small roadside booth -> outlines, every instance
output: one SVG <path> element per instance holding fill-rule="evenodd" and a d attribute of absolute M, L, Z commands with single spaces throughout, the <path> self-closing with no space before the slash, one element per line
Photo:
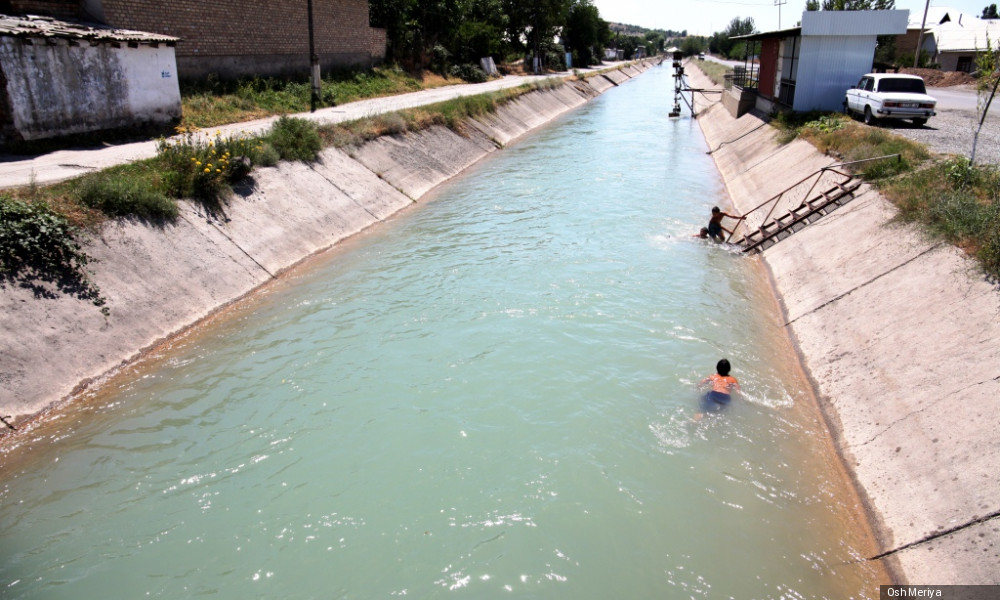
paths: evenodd
<path fill-rule="evenodd" d="M 802 111 L 818 110 L 835 111 L 841 109 L 845 91 L 859 80 L 860 76 L 872 70 L 877 36 L 906 33 L 909 10 L 881 10 L 877 11 L 807 11 L 802 14 L 801 26 L 793 28 L 741 36 L 732 38 L 745 42 L 747 49 L 747 65 L 742 69 L 737 69 L 732 88 L 727 93 L 738 98 L 727 106 L 737 106 L 734 116 L 746 113 L 751 106 L 769 114 L 780 108 Z"/>
<path fill-rule="evenodd" d="M 178 38 L 156 34 L 34 16 L 21 17 L 0 15 L 0 143 L 47 138 L 101 130 L 118 129 L 154 124 L 167 125 L 181 118 L 181 103 L 174 51 Z"/>

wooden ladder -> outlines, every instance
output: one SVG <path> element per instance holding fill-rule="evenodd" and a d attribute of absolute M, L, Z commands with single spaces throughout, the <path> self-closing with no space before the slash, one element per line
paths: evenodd
<path fill-rule="evenodd" d="M 861 184 L 860 180 L 852 179 L 842 184 L 838 183 L 811 199 L 806 199 L 798 206 L 790 210 L 785 214 L 761 225 L 759 229 L 749 233 L 738 242 L 744 246 L 743 252 L 761 252 L 804 228 L 829 213 L 853 200 L 854 193 Z"/>

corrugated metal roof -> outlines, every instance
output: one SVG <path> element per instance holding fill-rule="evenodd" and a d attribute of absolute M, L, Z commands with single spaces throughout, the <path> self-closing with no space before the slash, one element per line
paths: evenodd
<path fill-rule="evenodd" d="M 908 29 L 919 29 L 922 24 L 929 28 L 941 24 L 947 20 L 956 20 L 961 11 L 947 7 L 927 7 L 926 23 L 924 23 L 924 11 L 911 11 L 909 18 L 908 25 Z"/>
<path fill-rule="evenodd" d="M 938 52 L 951 52 L 985 50 L 988 38 L 995 49 L 1000 38 L 1000 20 L 984 20 L 965 17 L 960 22 L 955 20 L 929 28 L 933 35 Z"/>
<path fill-rule="evenodd" d="M 739 40 L 743 40 L 754 41 L 775 38 L 783 38 L 801 35 L 801 27 L 795 27 L 793 28 L 748 34 L 740 36 L 734 36 L 730 39 Z"/>
<path fill-rule="evenodd" d="M 23 17 L 0 15 L 0 36 L 8 36 L 26 38 L 50 38 L 76 40 L 82 40 L 90 42 L 128 42 L 144 44 L 155 43 L 164 43 L 173 44 L 181 38 L 158 34 L 131 30 L 117 29 L 101 25 L 78 22 L 62 21 L 50 18 L 29 15 Z"/>

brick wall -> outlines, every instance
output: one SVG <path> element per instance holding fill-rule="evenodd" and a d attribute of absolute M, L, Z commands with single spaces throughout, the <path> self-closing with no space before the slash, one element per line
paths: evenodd
<path fill-rule="evenodd" d="M 229 76 L 252 74 L 273 74 L 305 70 L 309 64 L 307 1 L 277 2 L 270 0 L 128 0 L 102 0 L 104 19 L 111 26 L 159 33 L 182 38 L 176 47 L 179 74 L 183 77 L 198 77 L 211 73 Z M 384 45 L 374 50 L 380 34 L 369 26 L 368 0 L 313 0 L 315 44 L 323 67 L 355 65 L 369 66 L 384 59 Z"/>
<path fill-rule="evenodd" d="M 24 15 L 28 14 L 50 16 L 59 19 L 77 19 L 80 15 L 80 4 L 79 0 L 13 0 L 1 4 L 10 4 L 10 12 L 17 15 Z"/>

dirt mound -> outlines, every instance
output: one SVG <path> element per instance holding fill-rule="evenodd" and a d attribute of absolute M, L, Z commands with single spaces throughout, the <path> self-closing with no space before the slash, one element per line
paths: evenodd
<path fill-rule="evenodd" d="M 948 87 L 958 85 L 971 84 L 975 83 L 975 79 L 968 73 L 956 71 L 944 71 L 936 69 L 918 68 L 903 68 L 898 72 L 921 76 L 927 85 L 933 87 Z"/>

